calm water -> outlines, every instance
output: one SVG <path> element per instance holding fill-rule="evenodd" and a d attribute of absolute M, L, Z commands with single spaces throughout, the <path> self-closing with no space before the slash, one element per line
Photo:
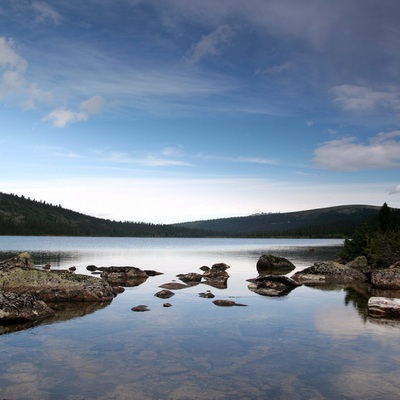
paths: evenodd
<path fill-rule="evenodd" d="M 72 307 L 60 314 L 57 321 L 13 332 L 1 328 L 0 398 L 10 399 L 267 399 L 396 399 L 400 392 L 400 325 L 394 322 L 377 322 L 366 317 L 365 307 L 368 295 L 363 288 L 351 287 L 317 289 L 303 286 L 280 298 L 262 297 L 248 290 L 246 279 L 257 277 L 256 263 L 260 255 L 268 252 L 289 258 L 300 270 L 316 261 L 334 258 L 342 242 L 334 240 L 164 239 L 108 238 L 0 237 L 0 259 L 21 251 L 31 251 L 38 266 L 51 262 L 53 268 L 77 267 L 77 273 L 89 274 L 85 267 L 91 263 L 98 266 L 127 265 L 160 271 L 165 275 L 151 277 L 140 286 L 128 288 L 109 305 L 98 309 L 92 304 L 83 309 Z M 202 284 L 175 292 L 175 296 L 168 300 L 173 307 L 163 308 L 165 300 L 154 297 L 161 284 L 175 280 L 178 273 L 201 272 L 198 267 L 224 262 L 230 265 L 228 289 L 218 289 Z M 232 299 L 248 307 L 221 308 L 214 305 L 211 299 L 199 298 L 198 293 L 211 290 L 218 299 Z M 130 308 L 140 304 L 147 304 L 152 311 L 143 313 L 132 312 Z"/>

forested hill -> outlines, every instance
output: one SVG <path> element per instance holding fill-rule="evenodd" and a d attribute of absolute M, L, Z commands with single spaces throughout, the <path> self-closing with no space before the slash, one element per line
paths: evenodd
<path fill-rule="evenodd" d="M 208 235 L 203 231 L 170 225 L 161 225 L 138 222 L 118 222 L 89 216 L 41 201 L 31 200 L 24 197 L 20 197 L 15 195 L 0 193 L 0 235 L 25 235 L 84 236 L 137 237 L 200 237 L 214 235 L 211 233 Z"/>
<path fill-rule="evenodd" d="M 371 228 L 376 228 L 378 224 L 378 218 L 380 207 L 365 205 L 347 205 L 333 207 L 286 213 L 281 213 L 259 214 L 243 217 L 238 217 L 181 223 L 176 225 L 182 227 L 222 232 L 228 235 L 233 234 L 244 236 L 263 237 L 289 236 L 296 237 L 343 237 L 352 235 L 357 227 L 363 222 L 367 221 Z M 400 210 L 393 209 L 398 218 L 400 215 Z"/>
<path fill-rule="evenodd" d="M 9 194 L 0 193 L 0 235 L 28 235 L 83 236 L 138 237 L 211 237 L 215 236 L 238 237 L 340 237 L 351 236 L 362 221 L 367 221 L 372 229 L 377 227 L 380 207 L 364 205 L 357 205 L 341 206 L 304 211 L 285 213 L 258 214 L 245 217 L 238 217 L 164 225 L 139 222 L 117 222 L 86 215 L 44 202 Z M 395 213 L 396 218 L 400 220 L 400 210 L 392 209 Z"/>

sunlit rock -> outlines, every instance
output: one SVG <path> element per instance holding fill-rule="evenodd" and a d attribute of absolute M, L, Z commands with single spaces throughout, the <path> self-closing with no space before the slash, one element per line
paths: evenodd
<path fill-rule="evenodd" d="M 376 317 L 395 317 L 400 318 L 400 298 L 373 297 L 371 297 L 368 302 L 368 311 L 371 316 Z"/>
<path fill-rule="evenodd" d="M 250 280 L 250 284 L 248 285 L 248 289 L 260 295 L 273 297 L 286 295 L 292 291 L 295 287 L 301 286 L 301 284 L 286 276 L 269 275 L 267 276 L 261 276 L 254 279 Z"/>

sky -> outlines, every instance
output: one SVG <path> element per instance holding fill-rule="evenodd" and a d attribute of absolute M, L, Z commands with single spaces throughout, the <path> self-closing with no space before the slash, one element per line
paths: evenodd
<path fill-rule="evenodd" d="M 1 0 L 0 5 L 0 192 L 22 195 L 91 215 L 112 220 L 157 223 L 163 224 L 274 212 L 287 212 L 349 204 L 387 205 L 400 209 L 400 3 L 396 0 L 192 0 Z"/>

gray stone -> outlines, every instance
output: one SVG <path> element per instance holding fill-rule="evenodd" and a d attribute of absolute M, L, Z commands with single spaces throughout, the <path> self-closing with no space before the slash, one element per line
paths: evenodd
<path fill-rule="evenodd" d="M 256 265 L 257 271 L 260 275 L 283 275 L 289 273 L 295 269 L 295 265 L 285 258 L 275 256 L 271 254 L 265 254 L 259 257 Z"/>
<path fill-rule="evenodd" d="M 371 316 L 376 317 L 400 317 L 400 299 L 398 298 L 375 297 L 371 297 L 368 302 L 368 311 Z"/>
<path fill-rule="evenodd" d="M 393 267 L 395 268 L 390 268 L 375 270 L 377 271 L 372 272 L 371 279 L 372 284 L 376 287 L 383 289 L 400 290 L 400 267 Z"/>

